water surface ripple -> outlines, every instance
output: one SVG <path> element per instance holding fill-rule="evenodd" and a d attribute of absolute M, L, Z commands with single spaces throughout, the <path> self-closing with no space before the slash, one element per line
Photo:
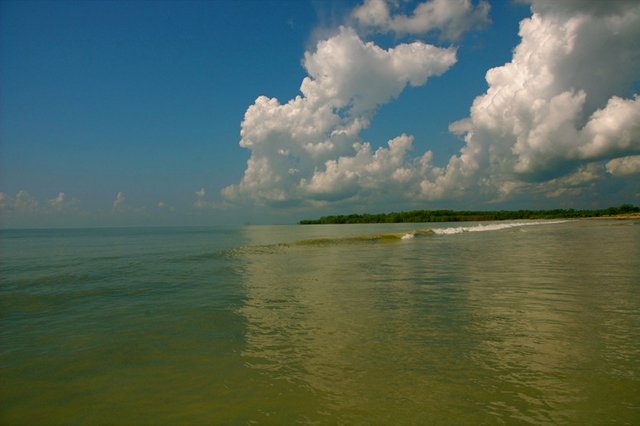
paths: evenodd
<path fill-rule="evenodd" d="M 1 423 L 43 423 L 213 423 L 524 424 L 640 424 L 640 230 L 639 221 L 587 220 L 566 222 L 405 225 L 279 226 L 275 227 L 1 231 L 0 236 L 0 333 Z"/>

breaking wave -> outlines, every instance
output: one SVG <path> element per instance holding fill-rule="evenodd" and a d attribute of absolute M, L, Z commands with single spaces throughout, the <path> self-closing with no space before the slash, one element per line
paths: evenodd
<path fill-rule="evenodd" d="M 433 234 L 435 230 L 429 229 L 423 229 L 409 232 L 387 233 L 368 234 L 362 235 L 344 237 L 324 238 L 318 238 L 302 240 L 292 243 L 292 245 L 300 245 L 304 246 L 311 245 L 321 245 L 341 243 L 349 243 L 386 242 L 393 242 L 415 238 L 417 236 L 424 236 Z"/>
<path fill-rule="evenodd" d="M 569 222 L 566 220 L 560 220 L 558 221 L 547 221 L 525 222 L 494 223 L 488 224 L 480 224 L 472 226 L 465 226 L 441 228 L 433 228 L 433 233 L 441 235 L 447 235 L 458 234 L 468 232 L 480 232 L 495 231 L 518 227 L 538 225 L 549 224 L 555 224 Z"/>
<path fill-rule="evenodd" d="M 244 246 L 227 251 L 223 254 L 233 257 L 245 255 L 253 255 L 270 254 L 297 247 L 316 247 L 355 244 L 373 244 L 398 243 L 430 236 L 441 236 L 459 234 L 471 232 L 481 232 L 498 231 L 513 228 L 528 226 L 563 223 L 568 221 L 564 220 L 554 221 L 516 222 L 481 224 L 465 226 L 427 228 L 400 232 L 376 233 L 339 237 L 321 237 L 280 243 Z"/>
<path fill-rule="evenodd" d="M 460 226 L 441 228 L 435 227 L 395 233 L 386 233 L 368 234 L 344 237 L 320 238 L 309 239 L 297 241 L 286 245 L 293 246 L 327 245 L 345 243 L 390 242 L 404 241 L 431 235 L 450 235 L 471 232 L 480 232 L 497 231 L 512 228 L 528 226 L 563 223 L 569 221 L 565 220 L 558 220 L 556 221 L 514 222 L 502 223 L 479 224 L 470 226 Z"/>

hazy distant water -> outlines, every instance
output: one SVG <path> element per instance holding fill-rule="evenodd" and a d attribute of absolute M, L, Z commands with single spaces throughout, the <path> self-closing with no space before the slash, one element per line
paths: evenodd
<path fill-rule="evenodd" d="M 0 423 L 270 423 L 426 423 L 430 424 L 499 423 L 640 424 L 640 221 L 592 220 L 496 228 L 496 223 L 456 233 L 470 224 L 439 224 L 440 233 L 399 240 L 408 231 L 437 225 L 373 225 L 0 231 Z M 377 234 L 395 232 L 397 238 L 370 239 Z"/>

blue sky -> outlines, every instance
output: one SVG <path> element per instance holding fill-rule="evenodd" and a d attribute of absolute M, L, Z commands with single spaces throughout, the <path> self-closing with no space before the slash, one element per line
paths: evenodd
<path fill-rule="evenodd" d="M 640 103 L 636 97 L 640 72 L 637 43 L 640 12 L 636 2 L 531 2 L 441 0 L 409 1 L 286 1 L 114 1 L 3 1 L 0 6 L 0 226 L 186 225 L 236 223 L 287 223 L 324 214 L 426 208 L 493 209 L 497 208 L 602 207 L 624 203 L 640 204 Z M 486 78 L 491 68 L 497 69 L 490 83 Z M 528 22 L 519 36 L 520 21 Z M 550 34 L 556 42 L 535 34 Z"/>

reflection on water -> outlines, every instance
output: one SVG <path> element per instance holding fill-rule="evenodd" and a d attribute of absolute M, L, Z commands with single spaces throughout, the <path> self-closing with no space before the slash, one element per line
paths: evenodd
<path fill-rule="evenodd" d="M 599 220 L 513 227 L 507 224 L 472 228 L 475 232 L 446 231 L 415 233 L 415 238 L 401 240 L 413 225 L 342 226 L 23 231 L 0 232 L 0 424 L 118 423 L 123 424 L 289 424 L 300 423 L 349 424 L 559 424 L 607 423 L 640 424 L 640 232 L 640 222 Z"/>
<path fill-rule="evenodd" d="M 475 277 L 480 285 L 471 286 L 474 304 L 474 332 L 484 336 L 474 357 L 479 365 L 492 371 L 500 381 L 501 389 L 497 389 L 490 407 L 498 411 L 506 409 L 518 420 L 540 422 L 592 421 L 595 414 L 602 410 L 603 384 L 608 381 L 607 398 L 614 398 L 615 406 L 628 405 L 626 410 L 613 413 L 610 406 L 604 412 L 627 421 L 638 417 L 638 368 L 632 364 L 632 359 L 610 359 L 610 355 L 627 357 L 632 352 L 639 356 L 638 333 L 639 315 L 625 308 L 637 303 L 640 272 L 637 229 L 626 224 L 595 227 L 578 223 L 569 227 L 547 228 L 545 232 L 526 230 L 525 238 L 515 238 L 510 245 L 499 244 L 490 252 L 477 251 L 480 257 L 469 263 L 469 276 Z M 501 397 L 507 389 L 514 398 L 514 405 L 510 406 Z M 624 369 L 623 377 L 616 374 L 613 369 Z"/>
<path fill-rule="evenodd" d="M 288 390 L 285 399 L 271 394 L 273 416 L 288 414 L 281 419 L 398 422 L 473 423 L 497 421 L 535 423 L 591 422 L 597 419 L 635 423 L 640 419 L 640 320 L 639 308 L 640 258 L 640 227 L 628 222 L 584 222 L 487 233 L 435 236 L 392 244 L 332 245 L 319 247 L 287 246 L 269 253 L 247 253 L 244 268 L 246 302 L 239 312 L 246 318 L 246 344 L 242 354 L 247 366 Z"/>

